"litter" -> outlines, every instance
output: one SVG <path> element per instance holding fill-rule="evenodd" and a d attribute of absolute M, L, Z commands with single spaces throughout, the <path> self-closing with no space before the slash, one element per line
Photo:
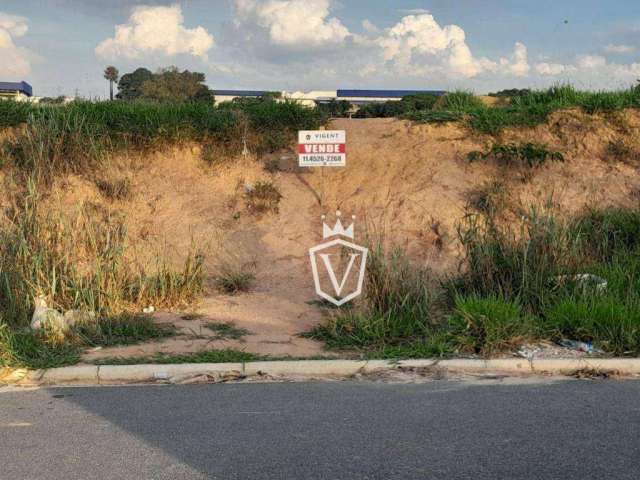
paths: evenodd
<path fill-rule="evenodd" d="M 591 341 L 587 342 L 576 341 L 574 340 L 563 339 L 558 342 L 562 346 L 574 350 L 591 354 L 594 353 L 602 353 L 602 351 L 594 347 Z"/>
<path fill-rule="evenodd" d="M 593 274 L 583 273 L 584 274 L 568 275 L 561 275 L 555 278 L 561 283 L 565 282 L 570 281 L 576 282 L 584 287 L 589 286 L 594 286 L 597 291 L 601 292 L 606 290 L 608 285 L 607 280 L 599 276 Z"/>

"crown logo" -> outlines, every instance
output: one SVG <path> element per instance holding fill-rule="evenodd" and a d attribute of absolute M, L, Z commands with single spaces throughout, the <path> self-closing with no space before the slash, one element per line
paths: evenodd
<path fill-rule="evenodd" d="M 345 229 L 343 225 L 340 217 L 342 215 L 340 211 L 336 211 L 337 220 L 333 228 L 329 227 L 324 221 L 326 217 L 325 215 L 322 216 L 323 222 L 323 239 L 325 239 L 334 236 L 343 236 L 349 238 L 354 239 L 354 225 L 353 223 Z M 356 218 L 355 216 L 352 216 L 352 220 Z"/>

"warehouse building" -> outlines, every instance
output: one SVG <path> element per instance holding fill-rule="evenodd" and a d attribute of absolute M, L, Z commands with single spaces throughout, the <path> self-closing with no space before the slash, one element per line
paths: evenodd
<path fill-rule="evenodd" d="M 377 102 L 400 101 L 404 96 L 415 94 L 429 94 L 439 96 L 443 95 L 447 92 L 439 90 L 375 90 L 340 89 L 336 90 L 317 90 L 305 92 L 301 91 L 291 92 L 280 92 L 279 98 L 293 100 L 307 106 L 314 106 L 323 103 L 327 103 L 333 100 L 340 101 L 347 101 L 356 106 Z M 230 101 L 236 98 L 258 98 L 267 95 L 273 95 L 275 92 L 244 90 L 214 90 L 216 104 L 226 101 Z"/>
<path fill-rule="evenodd" d="M 29 101 L 33 95 L 33 90 L 31 86 L 27 82 L 21 81 L 23 82 L 0 82 L 0 99 L 12 99 L 18 101 Z"/>

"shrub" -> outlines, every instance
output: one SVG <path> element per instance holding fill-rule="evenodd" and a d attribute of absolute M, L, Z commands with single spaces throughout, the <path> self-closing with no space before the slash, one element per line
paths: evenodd
<path fill-rule="evenodd" d="M 418 111 L 407 114 L 404 118 L 420 123 L 442 123 L 458 121 L 463 118 L 462 114 L 458 112 L 446 111 Z"/>
<path fill-rule="evenodd" d="M 526 341 L 536 337 L 537 329 L 535 322 L 532 317 L 523 313 L 520 305 L 515 301 L 509 301 L 493 295 L 482 297 L 475 295 L 468 296 L 457 296 L 455 300 L 455 309 L 449 320 L 452 335 L 455 339 L 455 343 L 461 351 L 475 353 L 488 354 L 517 346 Z"/>

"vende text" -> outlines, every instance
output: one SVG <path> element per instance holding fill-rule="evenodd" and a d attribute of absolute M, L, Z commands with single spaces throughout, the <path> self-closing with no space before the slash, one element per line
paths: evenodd
<path fill-rule="evenodd" d="M 346 151 L 345 144 L 303 144 L 299 146 L 299 153 L 304 154 L 319 154 L 326 153 L 330 154 L 335 153 L 345 153 Z"/>

